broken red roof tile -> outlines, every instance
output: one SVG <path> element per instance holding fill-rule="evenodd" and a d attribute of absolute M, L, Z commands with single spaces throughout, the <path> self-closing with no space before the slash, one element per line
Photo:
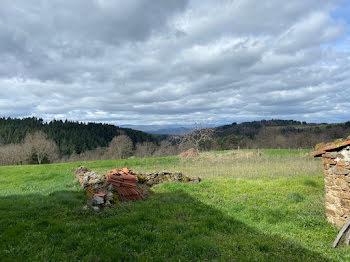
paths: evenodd
<path fill-rule="evenodd" d="M 107 195 L 103 193 L 102 193 L 97 193 L 93 195 L 96 196 L 103 197 Z"/>
<path fill-rule="evenodd" d="M 341 143 L 330 145 L 326 147 L 321 150 L 316 151 L 309 153 L 310 157 L 319 157 L 323 154 L 329 151 L 330 151 L 350 145 L 350 140 L 346 141 Z"/>
<path fill-rule="evenodd" d="M 138 193 L 135 189 L 131 188 L 129 188 L 129 192 L 132 194 L 137 195 Z"/>
<path fill-rule="evenodd" d="M 130 169 L 124 168 L 122 169 L 115 169 L 109 172 L 107 176 L 107 181 L 115 186 L 114 191 L 117 193 L 120 200 L 130 200 L 145 199 L 145 196 L 143 196 L 143 191 L 142 189 L 137 187 L 138 179 L 138 178 Z"/>
<path fill-rule="evenodd" d="M 128 192 L 125 191 L 123 187 L 120 187 L 120 189 L 119 187 L 117 191 L 118 195 L 124 195 Z"/>
<path fill-rule="evenodd" d="M 317 151 L 312 152 L 308 155 L 310 155 L 310 157 L 315 157 L 320 156 L 326 152 L 327 151 L 319 150 Z"/>
<path fill-rule="evenodd" d="M 349 145 L 350 145 L 350 140 L 348 141 L 346 141 L 342 143 L 330 146 L 323 149 L 323 151 L 328 151 L 339 148 Z"/>
<path fill-rule="evenodd" d="M 121 181 L 109 180 L 109 184 L 110 183 L 114 185 L 119 186 L 124 182 Z"/>
<path fill-rule="evenodd" d="M 137 176 L 134 175 L 124 174 L 119 177 L 126 180 L 132 180 L 137 181 L 138 180 Z"/>
<path fill-rule="evenodd" d="M 121 184 L 123 184 L 123 186 L 128 187 L 134 187 L 138 184 L 137 183 L 129 182 L 130 181 L 125 181 Z"/>
<path fill-rule="evenodd" d="M 112 176 L 109 176 L 111 180 L 120 181 L 124 181 L 124 179 L 119 176 L 115 175 L 110 175 Z"/>
<path fill-rule="evenodd" d="M 118 170 L 116 169 L 112 169 L 114 170 L 109 171 L 108 175 L 114 175 L 118 173 Z"/>

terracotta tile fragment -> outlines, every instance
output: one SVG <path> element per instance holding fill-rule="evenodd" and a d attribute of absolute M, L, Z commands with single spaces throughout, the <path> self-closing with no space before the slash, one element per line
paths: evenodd
<path fill-rule="evenodd" d="M 324 148 L 321 150 L 315 151 L 310 153 L 309 155 L 312 157 L 318 157 L 327 152 L 330 151 L 347 146 L 348 145 L 350 145 L 350 140 L 346 141 L 342 143 L 336 145 L 332 145 Z"/>
<path fill-rule="evenodd" d="M 134 175 L 125 174 L 120 176 L 122 179 L 128 180 L 132 180 L 137 181 L 138 180 L 136 176 Z"/>

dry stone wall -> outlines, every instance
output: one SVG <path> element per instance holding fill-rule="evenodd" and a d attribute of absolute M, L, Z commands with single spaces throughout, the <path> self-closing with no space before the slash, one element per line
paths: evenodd
<path fill-rule="evenodd" d="M 87 204 L 84 208 L 90 208 L 97 211 L 111 205 L 115 202 L 115 195 L 113 191 L 114 187 L 110 183 L 109 184 L 105 175 L 98 174 L 93 171 L 91 171 L 85 167 L 81 166 L 75 171 L 75 176 L 79 181 L 84 191 L 88 196 Z"/>
<path fill-rule="evenodd" d="M 175 173 L 164 171 L 160 172 L 156 171 L 156 172 L 147 173 L 143 174 L 138 174 L 139 182 L 148 186 L 151 186 L 165 182 L 176 182 L 176 181 L 180 182 L 191 183 L 199 183 L 202 179 L 198 177 L 191 178 L 191 177 L 184 176 L 181 172 L 173 172 Z"/>
<path fill-rule="evenodd" d="M 339 145 L 334 145 L 312 153 L 312 156 L 318 157 L 321 156 L 324 169 L 325 180 L 325 201 L 327 220 L 341 228 L 350 217 L 350 141 L 348 141 Z"/>
<path fill-rule="evenodd" d="M 350 176 L 348 176 L 350 172 L 350 146 L 347 147 L 338 152 L 327 152 L 323 154 L 322 159 L 325 171 L 325 191 L 326 212 L 328 221 L 335 224 L 340 227 L 349 219 L 350 215 Z"/>
<path fill-rule="evenodd" d="M 140 199 L 144 200 L 148 197 L 147 190 L 148 188 L 164 182 L 171 182 L 175 181 L 189 183 L 198 183 L 202 180 L 198 177 L 192 178 L 185 176 L 180 172 L 167 172 L 167 171 L 138 174 L 127 168 L 111 170 L 107 175 L 98 174 L 90 170 L 83 166 L 81 166 L 75 171 L 75 176 L 79 181 L 82 187 L 89 198 L 88 199 L 86 207 L 98 211 L 119 201 L 130 200 L 136 200 Z"/>

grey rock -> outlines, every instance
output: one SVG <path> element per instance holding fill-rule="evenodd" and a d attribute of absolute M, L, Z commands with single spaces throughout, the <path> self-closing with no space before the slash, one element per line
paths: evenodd
<path fill-rule="evenodd" d="M 104 204 L 105 200 L 104 202 L 104 197 L 98 196 L 94 196 L 93 199 L 94 203 L 98 204 L 96 205 L 100 205 Z"/>
<path fill-rule="evenodd" d="M 340 167 L 336 166 L 334 167 L 332 167 L 331 170 L 334 174 L 341 175 L 346 175 L 350 173 L 350 170 Z"/>
<path fill-rule="evenodd" d="M 114 193 L 110 192 L 107 194 L 107 197 L 112 197 L 113 199 L 113 194 Z"/>
<path fill-rule="evenodd" d="M 110 202 L 111 201 L 113 200 L 114 196 L 112 192 L 109 192 L 106 196 L 106 201 Z"/>
<path fill-rule="evenodd" d="M 198 178 L 194 178 L 190 180 L 190 183 L 197 184 L 201 181 L 201 178 L 197 177 Z"/>

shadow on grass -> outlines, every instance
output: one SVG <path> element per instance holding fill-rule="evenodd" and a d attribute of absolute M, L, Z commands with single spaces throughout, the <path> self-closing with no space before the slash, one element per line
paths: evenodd
<path fill-rule="evenodd" d="M 182 191 L 154 194 L 146 201 L 139 201 L 121 204 L 118 208 L 111 208 L 98 213 L 81 209 L 85 202 L 85 197 L 81 192 L 67 191 L 59 191 L 48 196 L 36 195 L 28 195 L 24 196 L 16 195 L 0 198 L 0 256 L 2 261 L 114 261 L 198 261 L 209 260 L 232 261 L 329 261 L 319 254 L 310 251 L 295 243 L 277 236 L 270 235 L 259 232 L 252 228 L 195 199 Z"/>

